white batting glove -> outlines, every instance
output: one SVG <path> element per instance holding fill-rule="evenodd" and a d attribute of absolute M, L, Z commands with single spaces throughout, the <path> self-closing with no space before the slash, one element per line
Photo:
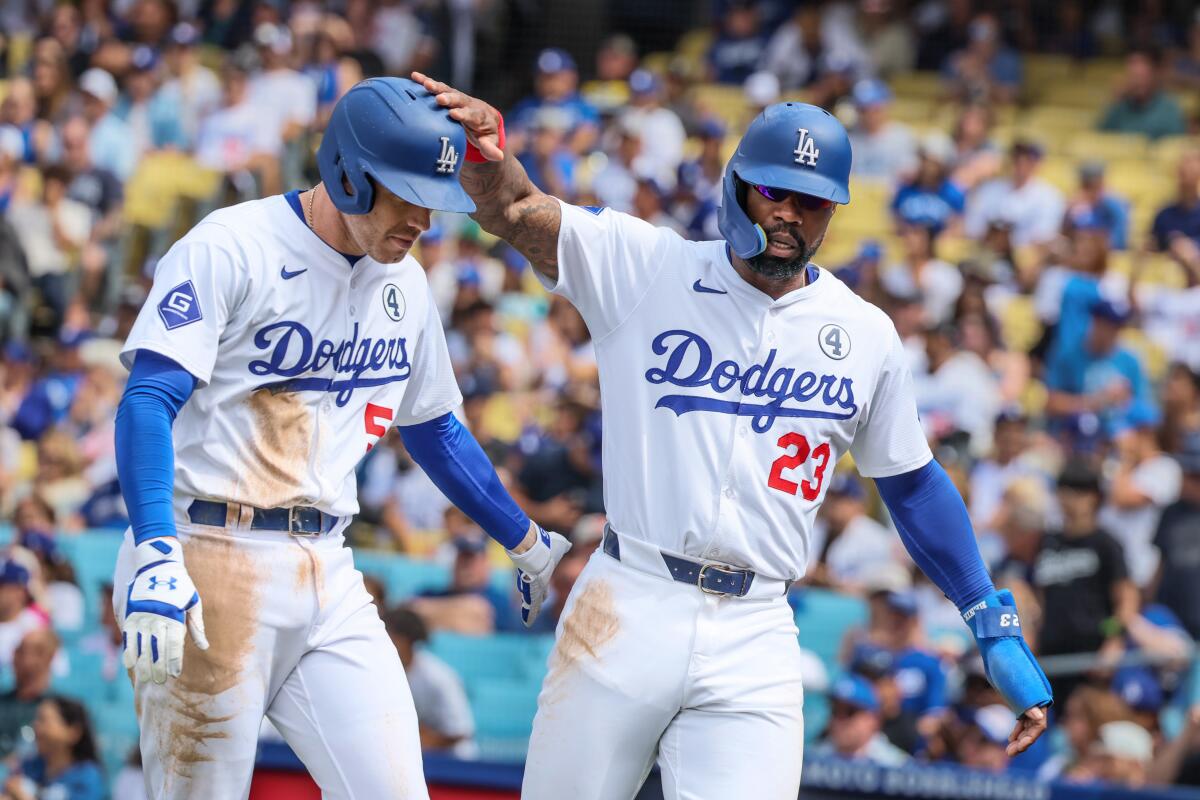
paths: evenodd
<path fill-rule="evenodd" d="M 544 601 L 548 593 L 551 575 L 559 562 L 572 545 L 569 541 L 559 534 L 536 526 L 535 542 L 522 552 L 507 551 L 517 568 L 517 586 L 522 598 L 521 616 L 526 628 L 530 626 L 539 614 Z"/>
<path fill-rule="evenodd" d="M 152 679 L 155 683 L 164 684 L 168 677 L 178 677 L 182 670 L 185 626 L 199 650 L 207 650 L 209 645 L 204 632 L 201 601 L 195 587 L 184 566 L 181 542 L 175 537 L 165 536 L 146 540 L 137 545 L 134 552 L 136 572 L 129 584 L 125 618 L 122 625 L 124 643 L 123 662 L 126 669 L 133 669 L 138 682 Z"/>

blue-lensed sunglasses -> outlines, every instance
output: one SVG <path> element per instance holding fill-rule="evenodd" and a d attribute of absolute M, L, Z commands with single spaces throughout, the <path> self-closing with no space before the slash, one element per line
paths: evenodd
<path fill-rule="evenodd" d="M 793 197 L 800 208 L 811 211 L 826 209 L 833 205 L 833 201 L 796 191 L 752 183 L 751 185 L 760 195 L 773 202 L 783 202 Z"/>

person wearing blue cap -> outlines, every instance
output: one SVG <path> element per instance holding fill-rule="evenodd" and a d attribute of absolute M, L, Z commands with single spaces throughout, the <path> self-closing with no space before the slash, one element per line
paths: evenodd
<path fill-rule="evenodd" d="M 862 676 L 850 673 L 835 681 L 829 692 L 831 706 L 828 726 L 825 737 L 814 749 L 814 755 L 835 756 L 846 759 L 868 761 L 885 767 L 899 767 L 909 761 L 910 756 L 892 743 L 882 731 L 882 721 L 878 696 L 870 682 Z"/>
<path fill-rule="evenodd" d="M 1014 754 L 1027 750 L 1044 732 L 1050 688 L 1022 635 L 1018 608 L 1010 591 L 997 591 L 986 571 L 962 497 L 930 450 L 918 415 L 903 343 L 890 319 L 813 262 L 836 208 L 850 202 L 851 141 L 843 125 L 825 109 L 796 101 L 769 105 L 750 124 L 724 170 L 717 240 L 697 242 L 609 208 L 573 206 L 538 190 L 503 143 L 503 117 L 489 104 L 418 73 L 425 88 L 466 127 L 474 153 L 460 175 L 481 226 L 524 252 L 545 288 L 575 304 L 593 338 L 604 416 L 602 475 L 609 527 L 567 598 L 533 728 L 521 795 L 529 800 L 630 800 L 655 761 L 661 765 L 665 795 L 794 800 L 799 789 L 804 744 L 802 662 L 786 594 L 813 561 L 812 526 L 841 456 L 852 453 L 859 474 L 873 479 L 911 557 L 956 607 L 978 643 L 990 677 L 1018 716 L 1008 748 Z"/>
<path fill-rule="evenodd" d="M 854 155 L 852 174 L 856 177 L 887 184 L 889 188 L 901 178 L 914 172 L 917 166 L 917 143 L 910 129 L 905 125 L 890 118 L 890 106 L 894 95 L 886 83 L 876 78 L 864 78 L 854 84 L 851 95 L 858 117 L 857 123 L 851 131 L 850 137 Z"/>
<path fill-rule="evenodd" d="M 579 78 L 575 60 L 567 51 L 559 48 L 548 48 L 541 51 L 535 61 L 535 94 L 517 103 L 510 112 L 514 148 L 521 149 L 521 138 L 533 125 L 538 111 L 542 109 L 554 109 L 562 112 L 566 120 L 567 142 L 572 153 L 580 155 L 591 150 L 599 134 L 599 112 L 578 93 Z"/>
<path fill-rule="evenodd" d="M 1140 415 L 1155 413 L 1155 400 L 1140 359 L 1132 350 L 1119 343 L 1120 332 L 1130 318 L 1130 307 L 1123 302 L 1097 298 L 1089 307 L 1091 321 L 1081 351 L 1060 350 L 1046 365 L 1044 381 L 1049 392 L 1045 411 L 1054 423 L 1076 423 L 1079 433 L 1112 437 L 1128 426 L 1130 418 L 1136 419 Z"/>

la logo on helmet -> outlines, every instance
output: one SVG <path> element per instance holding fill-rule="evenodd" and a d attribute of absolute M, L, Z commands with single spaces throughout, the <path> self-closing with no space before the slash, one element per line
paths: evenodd
<path fill-rule="evenodd" d="M 449 137 L 444 136 L 439 139 L 442 146 L 441 152 L 436 164 L 436 171 L 440 174 L 446 174 L 453 173 L 457 165 L 459 159 L 459 155 L 456 149 L 450 142 Z"/>
<path fill-rule="evenodd" d="M 808 129 L 802 128 L 798 128 L 798 143 L 794 153 L 796 157 L 795 162 L 799 164 L 808 166 L 815 167 L 819 156 L 820 151 L 816 146 L 814 141 L 809 135 Z"/>

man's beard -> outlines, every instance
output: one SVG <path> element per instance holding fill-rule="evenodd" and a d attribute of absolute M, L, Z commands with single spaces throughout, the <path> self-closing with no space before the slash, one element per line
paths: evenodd
<path fill-rule="evenodd" d="M 801 273 L 807 266 L 821 244 L 821 240 L 809 245 L 795 227 L 782 222 L 769 229 L 763 229 L 768 238 L 775 234 L 784 233 L 794 239 L 799 256 L 792 258 L 784 258 L 768 255 L 765 251 L 745 260 L 748 266 L 755 272 L 771 280 L 787 280 Z"/>

